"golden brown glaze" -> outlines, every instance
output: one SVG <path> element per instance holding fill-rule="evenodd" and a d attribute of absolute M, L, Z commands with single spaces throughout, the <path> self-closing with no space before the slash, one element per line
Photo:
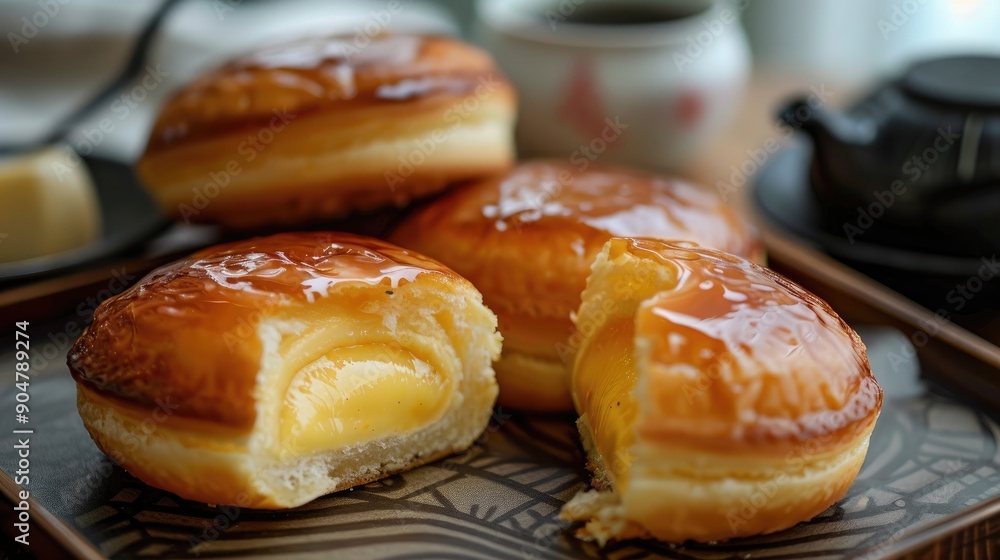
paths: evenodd
<path fill-rule="evenodd" d="M 233 60 L 182 89 L 165 105 L 155 125 L 147 150 L 149 156 L 171 146 L 238 129 L 265 125 L 274 117 L 276 109 L 299 118 L 305 113 L 320 111 L 354 112 L 369 107 L 390 106 L 462 97 L 486 83 L 509 92 L 510 88 L 487 54 L 463 42 L 445 37 L 425 37 L 402 35 L 385 35 L 372 38 L 367 44 L 357 45 L 355 36 L 314 37 L 267 47 Z"/>
<path fill-rule="evenodd" d="M 771 270 L 718 251 L 695 247 L 674 246 L 651 240 L 614 240 L 609 257 L 625 250 L 640 258 L 654 260 L 676 269 L 677 285 L 665 289 L 641 305 L 636 317 L 636 338 L 646 342 L 651 371 L 644 398 L 651 402 L 638 427 L 639 436 L 726 453 L 785 451 L 821 437 L 821 448 L 838 448 L 853 441 L 869 428 L 880 410 L 882 393 L 870 370 L 864 346 L 857 334 L 822 300 Z"/>
<path fill-rule="evenodd" d="M 755 260 L 763 255 L 754 235 L 731 208 L 716 197 L 681 181 L 620 167 L 592 164 L 584 172 L 568 162 L 538 161 L 522 164 L 508 173 L 461 188 L 412 214 L 389 238 L 395 242 L 443 261 L 469 280 L 483 293 L 486 304 L 498 314 L 506 348 L 513 348 L 536 356 L 556 356 L 555 346 L 571 333 L 570 313 L 577 308 L 593 259 L 611 236 L 632 236 L 689 240 Z"/>
<path fill-rule="evenodd" d="M 102 303 L 95 312 L 94 320 L 69 352 L 68 362 L 75 379 L 89 386 L 146 407 L 164 407 L 182 417 L 205 420 L 248 431 L 256 418 L 253 394 L 262 351 L 256 329 L 263 318 L 309 306 L 327 296 L 332 287 L 346 283 L 383 284 L 388 290 L 426 274 L 445 275 L 455 280 L 459 277 L 437 262 L 376 239 L 342 233 L 314 232 L 281 234 L 235 242 L 206 249 L 176 263 L 155 270 L 130 289 Z"/>
<path fill-rule="evenodd" d="M 386 35 L 362 40 L 352 36 L 311 38 L 269 47 L 234 60 L 181 89 L 162 108 L 145 152 L 135 166 L 138 176 L 166 214 L 178 220 L 220 224 L 233 229 L 294 228 L 306 224 L 390 206 L 399 207 L 462 182 L 508 169 L 514 160 L 513 129 L 516 111 L 515 93 L 486 53 L 453 38 Z"/>
<path fill-rule="evenodd" d="M 672 542 L 725 540 L 779 531 L 815 517 L 844 496 L 862 466 L 881 405 L 881 390 L 871 373 L 862 341 L 824 302 L 779 275 L 741 258 L 688 243 L 668 243 L 656 240 L 612 238 L 597 257 L 577 315 L 572 382 L 574 400 L 581 415 L 579 425 L 600 493 L 581 493 L 563 508 L 562 519 L 587 522 L 580 534 L 599 540 L 651 537 Z"/>

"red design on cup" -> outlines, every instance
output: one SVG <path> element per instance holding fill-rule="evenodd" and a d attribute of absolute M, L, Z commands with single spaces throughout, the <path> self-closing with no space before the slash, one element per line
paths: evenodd
<path fill-rule="evenodd" d="M 674 122 L 682 129 L 688 129 L 693 127 L 701 118 L 705 111 L 705 101 L 698 93 L 691 91 L 684 91 L 678 95 L 673 104 L 672 110 Z"/>
<path fill-rule="evenodd" d="M 576 58 L 567 83 L 562 94 L 563 100 L 559 107 L 559 116 L 585 138 L 592 138 L 600 136 L 605 124 L 605 120 L 607 116 L 599 90 L 592 57 L 588 56 L 581 56 Z"/>

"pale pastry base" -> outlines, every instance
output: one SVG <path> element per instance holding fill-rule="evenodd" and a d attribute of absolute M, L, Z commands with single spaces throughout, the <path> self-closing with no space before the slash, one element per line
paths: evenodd
<path fill-rule="evenodd" d="M 499 403 L 503 406 L 522 411 L 559 413 L 564 412 L 572 412 L 574 408 L 570 391 L 570 375 L 568 370 L 559 359 L 535 356 L 505 348 L 501 357 L 494 365 L 500 389 Z"/>
<path fill-rule="evenodd" d="M 586 522 L 579 532 L 581 537 L 598 541 L 602 546 L 609 541 L 633 538 L 651 538 L 678 543 L 688 540 L 710 542 L 777 532 L 813 518 L 844 496 L 859 472 L 867 451 L 874 421 L 863 436 L 850 448 L 817 456 L 775 457 L 765 461 L 759 456 L 746 461 L 735 455 L 728 457 L 703 455 L 639 442 L 634 449 L 627 487 L 623 492 L 612 491 L 603 459 L 586 443 L 591 441 L 585 418 L 578 422 L 595 478 L 595 486 L 608 489 L 583 491 L 564 506 L 560 516 L 565 520 Z M 706 464 L 705 470 L 692 466 Z M 674 470 L 673 465 L 687 465 Z"/>
<path fill-rule="evenodd" d="M 323 495 L 370 482 L 438 459 L 469 447 L 478 436 L 489 417 L 489 411 L 458 419 L 409 436 L 394 436 L 295 460 L 257 457 L 248 451 L 249 438 L 228 436 L 209 428 L 200 433 L 157 426 L 152 434 L 144 437 L 143 418 L 83 386 L 78 386 L 78 408 L 85 425 L 99 448 L 132 475 L 155 487 L 168 490 L 185 499 L 214 505 L 218 504 L 259 509 L 278 509 L 296 507 Z"/>
<path fill-rule="evenodd" d="M 514 111 L 512 100 L 502 94 L 478 101 L 473 111 L 458 111 L 450 104 L 372 108 L 349 114 L 313 114 L 296 116 L 281 129 L 269 134 L 270 143 L 247 144 L 247 138 L 260 132 L 243 130 L 145 155 L 136 167 L 141 178 L 167 214 L 183 221 L 220 223 L 235 228 L 250 228 L 264 225 L 293 224 L 388 206 L 402 206 L 413 200 L 442 190 L 451 184 L 507 169 L 514 161 L 512 138 Z"/>

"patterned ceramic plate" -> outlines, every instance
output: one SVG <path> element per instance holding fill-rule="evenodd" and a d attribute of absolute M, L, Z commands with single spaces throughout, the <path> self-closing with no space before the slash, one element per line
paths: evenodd
<path fill-rule="evenodd" d="M 670 546 L 653 542 L 623 542 L 602 550 L 572 538 L 573 527 L 558 520 L 559 507 L 584 485 L 583 460 L 571 418 L 531 418 L 497 409 L 487 431 L 469 452 L 362 487 L 324 497 L 287 513 L 206 507 L 146 486 L 110 462 L 92 443 L 76 414 L 74 385 L 57 354 L 31 383 L 32 467 L 29 489 L 39 504 L 103 555 L 118 558 L 147 557 L 163 558 L 306 557 L 438 559 L 456 558 L 537 559 L 582 557 L 715 559 L 874 558 L 890 557 L 912 541 L 1000 503 L 1000 427 L 989 417 L 924 388 L 913 371 L 891 366 L 887 353 L 899 350 L 900 337 L 866 333 L 875 371 L 886 390 L 886 400 L 864 469 L 846 497 L 816 519 L 775 535 L 709 545 Z M 0 389 L 0 410 L 14 410 L 13 386 Z M 0 464 L 6 476 L 16 470 L 14 453 L 5 451 Z M 0 357 L 3 371 L 12 371 L 11 355 Z M 14 436 L 5 435 L 0 448 L 11 450 Z M 19 426 L 5 413 L 6 434 Z M 45 352 L 45 332 L 31 333 Z M 740 515 L 753 515 L 755 505 L 748 502 Z"/>

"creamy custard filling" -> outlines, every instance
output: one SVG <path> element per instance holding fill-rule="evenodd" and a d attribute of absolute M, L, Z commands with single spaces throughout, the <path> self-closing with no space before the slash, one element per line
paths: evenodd
<path fill-rule="evenodd" d="M 579 410 L 587 415 L 595 446 L 603 461 L 606 473 L 615 490 L 623 491 L 627 485 L 630 467 L 633 460 L 632 447 L 635 441 L 635 423 L 637 415 L 637 407 L 633 393 L 638 378 L 634 360 L 634 325 L 631 318 L 609 321 L 584 341 L 583 345 L 576 358 L 576 365 L 573 377 L 574 390 L 577 397 Z"/>
<path fill-rule="evenodd" d="M 283 445 L 292 452 L 307 453 L 356 444 L 391 435 L 406 435 L 433 423 L 444 414 L 453 386 L 448 377 L 398 345 L 375 343 L 338 348 L 315 360 L 298 371 L 285 394 L 280 422 Z"/>

